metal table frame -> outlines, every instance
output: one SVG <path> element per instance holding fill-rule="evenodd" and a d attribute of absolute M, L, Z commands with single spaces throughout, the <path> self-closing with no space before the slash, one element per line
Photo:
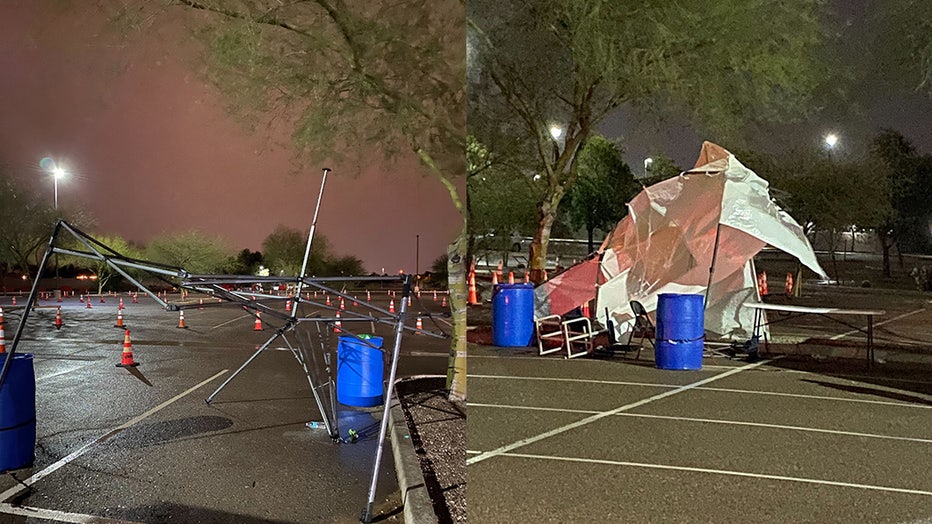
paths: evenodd
<path fill-rule="evenodd" d="M 873 332 L 873 320 L 875 316 L 883 316 L 887 312 L 883 310 L 867 310 L 804 306 L 747 302 L 742 305 L 755 310 L 755 317 L 753 331 L 755 336 L 759 336 L 762 328 L 776 323 L 807 315 L 817 315 L 846 326 L 865 334 L 867 338 L 867 347 L 866 356 L 868 368 L 871 368 L 874 361 Z M 866 328 L 854 325 L 835 317 L 836 316 L 864 316 L 868 319 Z M 777 320 L 769 321 L 766 317 L 765 311 L 773 311 L 791 314 Z"/>

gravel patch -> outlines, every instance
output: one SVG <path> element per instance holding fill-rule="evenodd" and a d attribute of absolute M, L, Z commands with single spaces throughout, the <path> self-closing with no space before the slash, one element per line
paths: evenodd
<path fill-rule="evenodd" d="M 440 523 L 466 523 L 466 406 L 464 402 L 449 400 L 444 377 L 434 378 L 420 378 L 401 381 L 396 386 L 411 436 L 424 476 L 426 485 Z"/>

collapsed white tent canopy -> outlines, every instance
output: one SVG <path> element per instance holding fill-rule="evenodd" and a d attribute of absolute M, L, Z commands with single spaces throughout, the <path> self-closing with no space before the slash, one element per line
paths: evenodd
<path fill-rule="evenodd" d="M 753 313 L 740 305 L 749 301 L 759 301 L 753 267 L 753 257 L 768 244 L 796 257 L 801 263 L 820 275 L 825 276 L 801 227 L 771 200 L 767 182 L 739 162 L 736 157 L 718 145 L 705 141 L 695 168 L 644 189 L 628 205 L 629 213 L 606 238 L 599 250 L 599 258 L 583 262 L 537 288 L 536 315 L 563 314 L 598 296 L 596 311 L 600 322 L 606 326 L 606 311 L 622 334 L 634 319 L 629 304 L 633 299 L 641 302 L 648 311 L 654 311 L 660 293 L 685 293 L 706 294 L 705 329 L 719 335 L 748 335 L 752 330 Z"/>

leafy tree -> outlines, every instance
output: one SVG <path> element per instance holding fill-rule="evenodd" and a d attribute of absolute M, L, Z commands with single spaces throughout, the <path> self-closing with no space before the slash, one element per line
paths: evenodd
<path fill-rule="evenodd" d="M 650 161 L 646 166 L 646 172 L 644 178 L 640 181 L 644 184 L 647 185 L 671 178 L 679 175 L 683 170 L 669 157 L 662 153 L 657 153 L 650 156 Z"/>
<path fill-rule="evenodd" d="M 445 282 L 448 276 L 447 270 L 448 264 L 448 254 L 443 254 L 436 258 L 431 265 L 432 281 L 439 283 Z"/>
<path fill-rule="evenodd" d="M 751 8 L 736 9 L 731 1 L 712 0 L 684 3 L 654 2 L 636 5 L 615 0 L 576 1 L 572 0 L 521 1 L 505 3 L 488 0 L 474 0 L 468 3 L 468 48 L 471 131 L 493 151 L 508 151 L 494 143 L 504 122 L 522 130 L 523 144 L 536 157 L 540 179 L 546 188 L 537 204 L 537 229 L 530 249 L 532 278 L 540 282 L 546 258 L 547 243 L 561 201 L 578 177 L 578 151 L 599 122 L 625 103 L 640 109 L 684 113 L 721 136 L 735 136 L 746 122 L 778 119 L 804 113 L 822 75 L 813 50 L 818 41 L 818 0 L 796 0 L 778 3 L 758 2 Z"/>
<path fill-rule="evenodd" d="M 31 276 L 30 268 L 38 265 L 44 252 L 43 248 L 49 240 L 56 217 L 56 212 L 46 199 L 42 199 L 5 175 L 0 180 L 0 262 L 10 269 L 20 269 L 23 275 Z"/>
<path fill-rule="evenodd" d="M 253 252 L 247 248 L 239 252 L 235 257 L 230 260 L 228 270 L 229 274 L 246 275 L 255 275 L 259 266 L 263 261 L 263 256 L 261 252 L 257 251 Z"/>
<path fill-rule="evenodd" d="M 737 155 L 746 165 L 772 184 L 772 192 L 783 209 L 802 225 L 807 235 L 813 241 L 818 231 L 828 232 L 834 277 L 840 278 L 835 260 L 835 241 L 838 232 L 857 226 L 864 228 L 875 228 L 890 211 L 890 200 L 884 184 L 888 176 L 884 167 L 871 159 L 854 159 L 839 161 L 816 149 L 794 151 L 777 157 L 761 152 L 743 152 Z M 871 191 L 871 199 L 864 199 L 865 190 Z"/>
<path fill-rule="evenodd" d="M 627 212 L 626 203 L 636 195 L 640 187 L 634 179 L 630 169 L 622 159 L 621 153 L 613 142 L 599 135 L 593 135 L 587 140 L 580 153 L 579 164 L 579 177 L 568 194 L 568 213 L 571 224 L 575 227 L 584 227 L 587 232 L 589 253 L 594 252 L 594 230 L 599 229 L 605 231 L 613 227 Z"/>
<path fill-rule="evenodd" d="M 153 261 L 182 268 L 193 274 L 216 274 L 221 272 L 228 262 L 232 252 L 221 238 L 210 237 L 194 230 L 180 233 L 164 234 L 152 239 L 146 249 L 146 257 Z"/>
<path fill-rule="evenodd" d="M 61 262 L 65 264 L 73 264 L 77 267 L 85 267 L 93 271 L 97 278 L 98 294 L 107 289 L 111 289 L 110 284 L 121 279 L 121 275 L 105 262 L 98 259 L 72 256 L 63 256 Z M 126 257 L 139 259 L 143 257 L 143 250 L 117 235 L 91 234 L 91 236 L 109 248 Z M 62 235 L 63 244 L 74 250 L 88 252 L 87 248 L 69 235 Z M 132 268 L 124 267 L 122 269 L 134 277 L 141 276 L 141 272 Z"/>
<path fill-rule="evenodd" d="M 873 67 L 868 67 L 866 73 L 873 81 L 887 77 L 895 78 L 897 82 L 907 82 L 915 85 L 917 91 L 932 95 L 932 13 L 932 4 L 925 0 L 889 0 L 882 2 L 866 4 L 866 17 L 874 23 L 869 26 L 871 30 L 864 37 L 868 42 L 866 48 L 870 50 L 871 56 L 860 58 Z"/>
<path fill-rule="evenodd" d="M 484 251 L 500 252 L 505 258 L 512 247 L 512 234 L 528 235 L 534 230 L 534 204 L 538 190 L 532 175 L 522 172 L 521 167 L 507 162 L 501 162 L 490 154 L 474 137 L 468 137 L 467 155 L 468 175 L 467 183 L 469 214 L 468 228 L 470 236 L 470 255 Z"/>
<path fill-rule="evenodd" d="M 203 58 L 208 77 L 228 99 L 232 110 L 246 121 L 285 122 L 291 130 L 297 160 L 318 162 L 326 158 L 333 159 L 350 144 L 352 153 L 367 160 L 374 152 L 390 156 L 403 150 L 414 154 L 428 170 L 448 191 L 453 205 L 465 218 L 460 236 L 449 246 L 454 332 L 448 377 L 452 396 L 465 397 L 466 306 L 465 263 L 466 248 L 465 209 L 456 180 L 464 175 L 465 121 L 465 25 L 462 1 L 377 3 L 318 0 L 299 2 L 218 0 L 214 1 L 176 0 L 170 6 L 183 6 L 183 12 L 205 44 Z M 174 20 L 161 3 L 154 2 L 123 8 L 115 18 L 124 24 L 144 26 L 154 19 Z"/>
<path fill-rule="evenodd" d="M 888 175 L 879 188 L 889 194 L 890 204 L 889 210 L 877 224 L 877 231 L 883 254 L 883 274 L 887 277 L 891 276 L 890 259 L 890 251 L 896 244 L 902 254 L 904 247 L 908 249 L 923 250 L 929 248 L 929 237 L 927 230 L 932 211 L 932 157 L 918 155 L 914 146 L 901 134 L 892 130 L 884 130 L 871 141 L 870 155 L 886 168 Z"/>
<path fill-rule="evenodd" d="M 364 274 L 363 262 L 358 257 L 350 255 L 345 256 L 330 258 L 327 264 L 327 269 L 324 276 L 356 276 Z"/>
<path fill-rule="evenodd" d="M 306 238 L 303 233 L 295 229 L 280 225 L 263 242 L 264 259 L 272 274 L 289 276 L 300 274 L 302 264 L 306 247 Z M 329 240 L 325 236 L 318 233 L 314 238 L 308 260 L 307 274 L 315 276 L 349 276 L 362 275 L 364 271 L 362 262 L 358 257 L 350 255 L 338 256 L 333 253 Z"/>
<path fill-rule="evenodd" d="M 263 241 L 264 262 L 273 275 L 299 275 L 305 252 L 307 239 L 303 233 L 296 229 L 280 225 Z M 330 243 L 323 234 L 315 234 L 308 262 L 307 275 L 324 276 L 327 271 L 327 262 L 331 255 Z"/>

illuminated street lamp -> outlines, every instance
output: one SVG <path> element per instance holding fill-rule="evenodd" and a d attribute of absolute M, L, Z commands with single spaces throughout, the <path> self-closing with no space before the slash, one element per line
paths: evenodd
<path fill-rule="evenodd" d="M 549 131 L 554 140 L 559 141 L 563 135 L 564 131 L 562 127 L 557 124 L 550 124 Z"/>
<path fill-rule="evenodd" d="M 40 161 L 41 168 L 45 169 L 53 176 L 54 196 L 53 204 L 57 216 L 58 206 L 58 182 L 66 173 L 65 169 L 60 166 L 53 159 L 46 157 Z M 58 253 L 55 253 L 55 274 L 56 278 L 59 278 L 59 264 Z"/>
<path fill-rule="evenodd" d="M 58 208 L 58 179 L 65 175 L 65 171 L 61 167 L 57 166 L 52 169 L 51 173 L 53 174 L 54 186 L 54 209 L 57 210 Z"/>
<path fill-rule="evenodd" d="M 830 150 L 834 149 L 838 143 L 839 139 L 838 135 L 834 133 L 830 133 L 825 136 L 824 141 L 826 147 Z"/>
<path fill-rule="evenodd" d="M 66 175 L 66 170 L 53 159 L 49 157 L 45 157 L 40 160 L 39 164 L 41 169 L 49 173 L 53 176 L 54 186 L 54 209 L 58 210 L 58 183 L 59 179 Z"/>
<path fill-rule="evenodd" d="M 653 159 L 649 157 L 644 159 L 644 175 L 645 179 L 650 177 L 650 172 L 653 161 Z"/>

